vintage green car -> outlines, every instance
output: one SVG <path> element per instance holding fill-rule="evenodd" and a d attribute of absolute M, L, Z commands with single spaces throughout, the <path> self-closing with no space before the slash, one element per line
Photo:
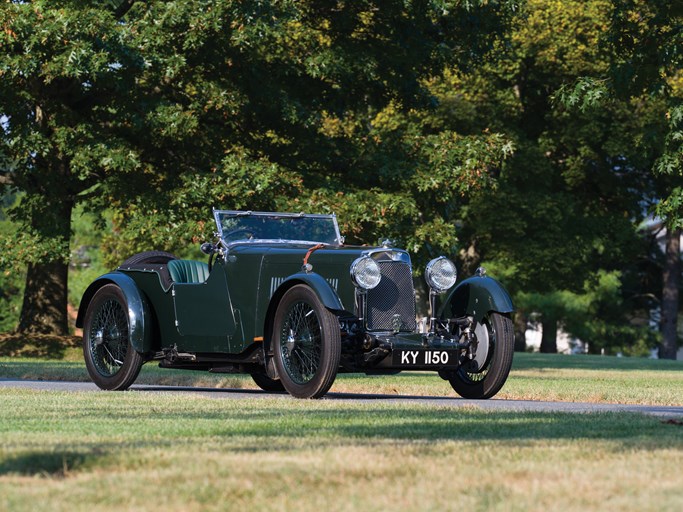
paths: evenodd
<path fill-rule="evenodd" d="M 436 372 L 465 398 L 489 398 L 499 391 L 507 379 L 513 355 L 512 302 L 503 287 L 479 268 L 475 276 L 456 284 L 456 266 L 445 257 L 436 258 L 426 266 L 425 277 L 430 289 L 430 318 L 418 323 L 410 254 L 387 243 L 380 247 L 345 246 L 334 215 L 295 214 L 214 210 L 218 242 L 201 245 L 208 262 L 178 259 L 169 253 L 158 251 L 140 253 L 126 260 L 119 268 L 96 279 L 84 293 L 75 325 L 83 328 L 83 348 L 87 371 L 101 389 L 124 390 L 135 381 L 144 362 L 159 361 L 160 367 L 226 373 L 248 373 L 264 391 L 286 391 L 298 398 L 318 398 L 329 390 L 338 372 L 395 373 L 403 370 Z"/>

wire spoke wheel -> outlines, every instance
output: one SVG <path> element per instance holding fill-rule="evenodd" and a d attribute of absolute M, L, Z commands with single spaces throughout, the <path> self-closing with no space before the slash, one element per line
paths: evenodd
<path fill-rule="evenodd" d="M 466 364 L 460 367 L 449 380 L 452 387 L 462 397 L 472 399 L 485 399 L 494 396 L 502 387 L 507 379 L 511 368 L 514 346 L 514 340 L 512 322 L 508 317 L 499 313 L 492 312 L 476 325 L 475 332 L 478 344 L 475 358 L 472 367 Z"/>
<path fill-rule="evenodd" d="M 275 365 L 282 385 L 293 396 L 301 398 L 317 398 L 327 392 L 335 379 L 339 364 L 341 346 L 339 325 L 336 317 L 325 308 L 315 293 L 307 285 L 296 285 L 285 293 L 275 313 L 272 344 Z"/>
<path fill-rule="evenodd" d="M 144 361 L 142 356 L 134 350 L 131 344 L 128 312 L 126 298 L 118 286 L 114 284 L 107 284 L 96 292 L 86 311 L 84 326 L 83 349 L 86 367 L 91 378 L 100 388 L 110 390 L 120 390 L 128 388 L 136 378 Z"/>
<path fill-rule="evenodd" d="M 311 306 L 304 302 L 296 302 L 286 314 L 284 323 L 280 332 L 280 350 L 285 369 L 292 380 L 298 384 L 305 384 L 313 379 L 320 365 L 322 340 L 322 333 L 318 318 Z"/>
<path fill-rule="evenodd" d="M 118 301 L 109 298 L 99 309 L 90 328 L 90 349 L 95 367 L 104 377 L 111 377 L 120 371 L 127 354 L 128 346 L 128 323 L 127 314 Z"/>

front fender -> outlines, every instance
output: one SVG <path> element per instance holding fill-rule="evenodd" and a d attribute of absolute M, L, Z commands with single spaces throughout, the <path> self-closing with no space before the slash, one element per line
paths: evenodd
<path fill-rule="evenodd" d="M 85 315 L 89 305 L 96 292 L 103 286 L 107 284 L 115 284 L 120 288 L 126 299 L 129 321 L 129 339 L 133 348 L 140 353 L 144 353 L 150 351 L 152 347 L 151 324 L 150 310 L 146 296 L 139 290 L 134 280 L 127 275 L 119 272 L 111 272 L 96 279 L 86 290 L 80 304 L 76 322 L 76 327 L 82 328 L 84 323 Z"/>
<path fill-rule="evenodd" d="M 338 311 L 344 310 L 341 300 L 330 284 L 321 275 L 314 273 L 307 273 L 301 272 L 296 274 L 292 275 L 285 279 L 273 296 L 273 299 L 279 299 L 284 293 L 288 289 L 297 284 L 306 284 L 314 291 L 326 308 Z"/>
<path fill-rule="evenodd" d="M 270 342 L 272 334 L 272 322 L 280 300 L 287 290 L 298 284 L 306 284 L 313 290 L 326 308 L 333 311 L 340 311 L 344 310 L 341 300 L 330 284 L 320 274 L 300 272 L 287 277 L 280 285 L 272 296 L 264 320 L 264 350 L 267 355 L 270 351 Z"/>
<path fill-rule="evenodd" d="M 461 282 L 450 292 L 439 313 L 440 318 L 448 317 L 452 318 L 466 316 L 473 316 L 477 322 L 481 321 L 488 312 L 493 311 L 501 313 L 512 313 L 514 309 L 510 296 L 499 282 L 489 277 L 474 276 Z"/>

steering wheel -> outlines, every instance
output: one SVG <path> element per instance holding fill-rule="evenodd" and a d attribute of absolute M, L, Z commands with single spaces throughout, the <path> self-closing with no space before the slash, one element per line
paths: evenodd
<path fill-rule="evenodd" d="M 219 251 L 218 245 L 210 242 L 206 242 L 201 245 L 200 250 L 205 254 L 209 255 L 208 266 L 209 273 L 211 273 L 213 262 L 215 256 Z"/>
<path fill-rule="evenodd" d="M 255 232 L 248 228 L 238 228 L 236 229 L 231 231 L 223 235 L 224 238 L 227 239 L 232 236 L 241 233 L 248 235 L 246 238 L 237 238 L 240 239 L 251 239 L 255 238 Z"/>
<path fill-rule="evenodd" d="M 214 257 L 216 253 L 214 252 L 212 252 L 209 256 L 208 264 L 208 268 L 209 274 L 210 274 L 212 270 Z"/>

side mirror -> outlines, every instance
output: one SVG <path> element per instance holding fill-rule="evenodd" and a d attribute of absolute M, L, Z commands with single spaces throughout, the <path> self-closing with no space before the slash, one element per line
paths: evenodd
<path fill-rule="evenodd" d="M 200 247 L 201 252 L 207 255 L 211 255 L 215 253 L 216 252 L 216 248 L 214 244 L 207 242 L 203 243 Z"/>

